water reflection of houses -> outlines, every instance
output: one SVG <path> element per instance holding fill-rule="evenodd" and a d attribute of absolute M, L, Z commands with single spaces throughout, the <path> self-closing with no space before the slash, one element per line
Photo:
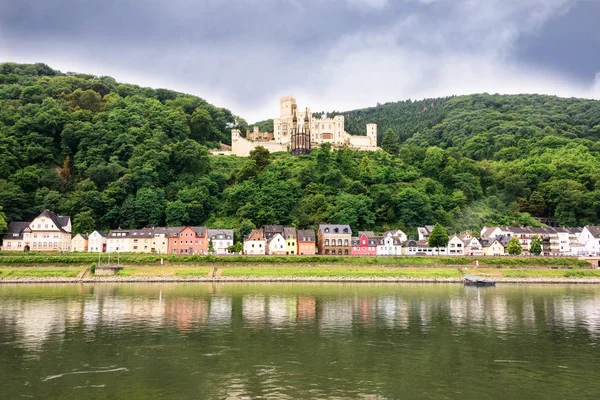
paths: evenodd
<path fill-rule="evenodd" d="M 194 326 L 205 326 L 208 313 L 208 306 L 205 299 L 178 297 L 180 298 L 168 299 L 165 303 L 165 322 L 170 325 L 174 325 L 178 330 L 189 331 Z"/>
<path fill-rule="evenodd" d="M 259 325 L 266 322 L 266 310 L 265 297 L 261 295 L 249 295 L 243 297 L 242 302 L 242 315 L 245 322 L 252 325 Z"/>
<path fill-rule="evenodd" d="M 207 322 L 208 325 L 227 325 L 231 323 L 232 313 L 232 301 L 230 297 L 212 297 L 211 299 L 209 312 Z"/>
<path fill-rule="evenodd" d="M 314 297 L 304 296 L 297 296 L 296 316 L 296 320 L 300 323 L 307 323 L 315 321 L 316 315 L 316 300 Z"/>
<path fill-rule="evenodd" d="M 20 344 L 25 348 L 29 350 L 39 350 L 47 341 L 58 341 L 62 342 L 64 339 L 66 316 L 65 303 L 58 304 L 50 301 L 40 301 L 38 302 L 24 302 L 20 303 L 19 311 L 14 315 L 18 315 L 15 322 L 16 335 Z"/>
<path fill-rule="evenodd" d="M 322 305 L 322 313 L 320 317 L 320 326 L 323 331 L 343 331 L 351 329 L 353 321 L 353 300 L 348 298 L 349 299 L 339 299 L 328 301 L 324 301 Z"/>
<path fill-rule="evenodd" d="M 280 326 L 292 321 L 296 318 L 296 299 L 292 297 L 283 297 L 273 296 L 268 298 L 268 320 L 271 325 Z"/>
<path fill-rule="evenodd" d="M 404 328 L 408 327 L 409 319 L 408 309 L 406 304 L 402 298 L 391 296 L 379 297 L 377 306 L 378 310 L 378 317 L 384 321 L 390 327 L 400 327 Z"/>

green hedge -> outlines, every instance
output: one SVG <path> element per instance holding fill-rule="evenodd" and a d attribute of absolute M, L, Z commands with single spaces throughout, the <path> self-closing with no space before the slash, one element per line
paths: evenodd
<path fill-rule="evenodd" d="M 392 257 L 358 256 L 233 256 L 193 255 L 189 256 L 171 255 L 143 254 L 128 253 L 120 255 L 119 259 L 122 264 L 158 264 L 162 258 L 166 263 L 189 264 L 261 264 L 265 265 L 274 264 L 325 264 L 348 265 L 377 265 L 400 266 L 460 266 L 473 265 L 475 260 L 479 260 L 481 266 L 515 267 L 522 266 L 557 266 L 590 267 L 587 262 L 574 258 L 526 257 L 482 257 L 478 258 L 466 257 L 443 257 L 431 256 L 427 257 L 405 256 Z M 55 254 L 26 253 L 5 255 L 0 258 L 0 265 L 17 264 L 88 264 L 98 259 L 98 253 Z M 103 262 L 107 261 L 107 254 L 101 256 Z M 117 258 L 113 253 L 111 260 L 115 262 Z"/>

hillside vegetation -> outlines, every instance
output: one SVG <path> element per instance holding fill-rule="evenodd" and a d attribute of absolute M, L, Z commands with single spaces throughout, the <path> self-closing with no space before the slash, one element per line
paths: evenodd
<path fill-rule="evenodd" d="M 413 234 L 415 226 L 439 222 L 454 231 L 476 229 L 485 224 L 538 224 L 531 216 L 556 218 L 561 225 L 600 224 L 600 101 L 532 95 L 508 96 L 476 95 L 383 104 L 373 108 L 344 112 L 348 131 L 358 134 L 367 121 L 379 124 L 380 143 L 386 151 L 372 153 L 343 149 L 331 152 L 327 146 L 301 157 L 257 151 L 249 158 L 208 156 L 207 146 L 228 140 L 232 126 L 246 130 L 246 121 L 199 98 L 163 89 L 150 89 L 115 82 L 112 78 L 78 74 L 63 74 L 42 64 L 28 65 L 0 64 L 0 202 L 8 220 L 27 218 L 45 208 L 74 217 L 74 231 L 116 227 L 129 228 L 148 226 L 190 224 L 236 228 L 239 236 L 262 224 L 288 224 L 311 229 L 323 222 L 351 224 L 352 228 L 382 230 L 398 226 Z"/>

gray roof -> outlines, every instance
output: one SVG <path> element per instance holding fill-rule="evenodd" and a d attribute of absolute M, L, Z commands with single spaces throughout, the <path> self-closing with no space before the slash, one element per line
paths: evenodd
<path fill-rule="evenodd" d="M 345 224 L 323 224 L 319 225 L 319 231 L 323 233 L 327 233 L 348 234 L 352 235 L 352 231 L 349 225 Z M 328 230 L 328 232 L 325 231 Z"/>
<path fill-rule="evenodd" d="M 315 242 L 315 231 L 313 230 L 298 230 L 297 233 L 297 238 L 298 242 Z"/>
<path fill-rule="evenodd" d="M 589 231 L 594 237 L 595 238 L 600 238 L 600 226 L 587 226 L 587 228 Z"/>
<path fill-rule="evenodd" d="M 284 230 L 284 236 L 286 239 L 290 237 L 290 236 L 297 237 L 296 228 L 292 227 L 285 227 Z"/>
<path fill-rule="evenodd" d="M 272 233 L 279 233 L 283 234 L 284 233 L 284 229 L 283 225 L 266 225 L 263 227 L 263 231 L 265 234 Z"/>
<path fill-rule="evenodd" d="M 208 237 L 211 239 L 232 240 L 234 239 L 234 233 L 232 229 L 208 229 Z M 218 237 L 221 236 L 223 237 Z"/>
<path fill-rule="evenodd" d="M 7 230 L 3 237 L 4 240 L 21 240 L 23 237 L 23 231 L 28 227 L 30 223 L 21 221 L 15 221 L 8 224 Z"/>
<path fill-rule="evenodd" d="M 367 238 L 371 238 L 375 236 L 375 235 L 373 231 L 359 231 L 358 234 L 359 237 L 363 235 L 367 236 Z"/>
<path fill-rule="evenodd" d="M 70 220 L 70 216 L 58 216 L 54 213 L 51 211 L 47 209 L 46 209 L 42 211 L 42 213 L 37 217 L 45 217 L 49 218 L 53 223 L 54 221 L 55 226 L 63 232 L 66 232 L 64 228 L 65 227 L 67 226 Z"/>

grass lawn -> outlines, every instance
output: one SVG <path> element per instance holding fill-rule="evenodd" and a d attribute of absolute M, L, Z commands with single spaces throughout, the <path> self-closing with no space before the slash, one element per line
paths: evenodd
<path fill-rule="evenodd" d="M 76 267 L 72 268 L 67 267 L 55 268 L 24 267 L 18 267 L 16 268 L 0 268 L 0 278 L 29 277 L 67 277 L 71 278 L 76 276 L 79 272 L 83 271 L 83 268 Z"/>

